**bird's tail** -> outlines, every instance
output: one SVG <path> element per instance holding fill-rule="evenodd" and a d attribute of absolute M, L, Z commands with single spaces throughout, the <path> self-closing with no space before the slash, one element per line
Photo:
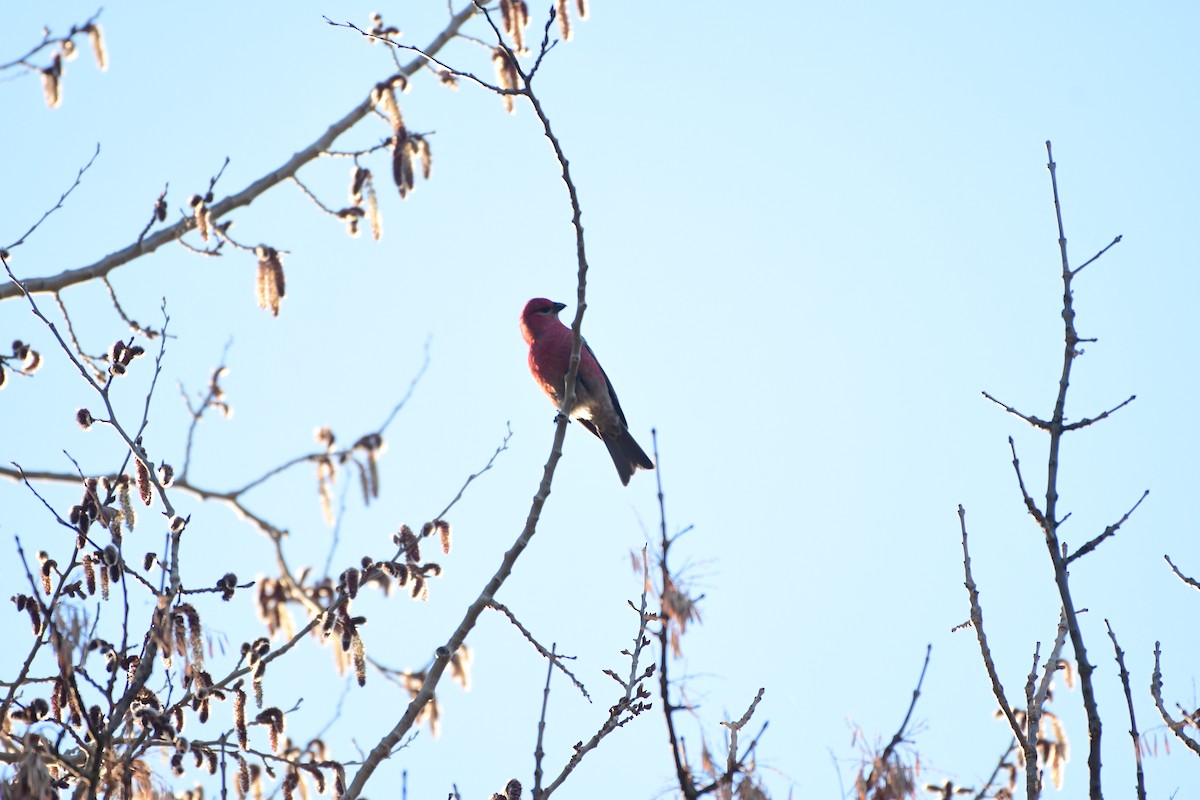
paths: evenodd
<path fill-rule="evenodd" d="M 640 468 L 648 470 L 654 469 L 654 464 L 626 428 L 620 434 L 604 436 L 603 439 L 613 461 L 623 485 L 627 485 L 636 469 Z"/>

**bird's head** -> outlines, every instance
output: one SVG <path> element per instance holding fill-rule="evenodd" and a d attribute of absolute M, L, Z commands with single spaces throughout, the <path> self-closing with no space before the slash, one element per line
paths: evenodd
<path fill-rule="evenodd" d="M 532 344 L 534 340 L 544 332 L 562 324 L 558 319 L 558 313 L 567 308 L 565 304 L 542 298 L 534 298 L 529 301 L 524 308 L 520 319 L 522 333 L 526 343 Z"/>

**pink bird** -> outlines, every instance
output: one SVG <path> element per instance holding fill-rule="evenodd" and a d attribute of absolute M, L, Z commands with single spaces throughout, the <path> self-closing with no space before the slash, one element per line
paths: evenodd
<path fill-rule="evenodd" d="M 569 414 L 605 443 L 623 484 L 627 485 L 636 468 L 654 469 L 653 463 L 631 435 L 615 391 L 591 349 L 585 341 L 582 346 L 576 384 L 575 400 Z M 527 303 L 521 316 L 521 328 L 524 339 L 530 346 L 528 361 L 533 377 L 556 406 L 561 406 L 572 346 L 572 331 L 557 318 L 566 305 L 541 298 L 534 298 Z"/>

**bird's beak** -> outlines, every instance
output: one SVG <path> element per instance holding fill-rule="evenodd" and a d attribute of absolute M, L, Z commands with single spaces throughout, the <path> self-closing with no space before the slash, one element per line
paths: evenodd
<path fill-rule="evenodd" d="M 566 308 L 566 304 L 557 302 L 552 305 L 553 309 L 556 314 L 560 312 Z"/>

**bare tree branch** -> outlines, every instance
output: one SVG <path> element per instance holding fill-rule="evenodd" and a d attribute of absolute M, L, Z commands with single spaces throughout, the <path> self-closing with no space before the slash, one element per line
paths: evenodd
<path fill-rule="evenodd" d="M 1123 523 L 1127 521 L 1132 514 L 1148 495 L 1150 490 L 1145 490 L 1133 507 L 1128 511 L 1115 523 L 1106 527 L 1100 535 L 1089 541 L 1082 547 L 1065 559 L 1065 563 L 1068 565 L 1077 559 L 1093 551 L 1103 541 L 1117 532 Z"/>
<path fill-rule="evenodd" d="M 493 600 L 487 605 L 491 608 L 504 614 L 509 620 L 521 633 L 526 640 L 530 642 L 541 655 L 549 660 L 551 668 L 557 668 L 567 676 L 588 702 L 592 702 L 591 698 L 583 684 L 568 670 L 561 663 L 562 658 L 574 658 L 556 653 L 554 645 L 549 651 L 545 648 L 535 639 L 530 631 L 520 622 L 509 608 L 503 604 Z M 549 684 L 549 677 L 547 683 L 547 693 Z"/>
<path fill-rule="evenodd" d="M 1185 734 L 1185 730 L 1192 722 L 1172 719 L 1165 707 L 1162 695 L 1162 675 L 1160 662 L 1161 656 L 1160 642 L 1156 641 L 1154 653 L 1154 666 L 1151 685 L 1151 694 L 1160 713 L 1167 727 L 1192 751 L 1200 757 L 1200 743 Z"/>
<path fill-rule="evenodd" d="M 922 669 L 916 686 L 913 691 L 910 704 L 901 724 L 878 758 L 876 764 L 878 766 L 886 765 L 896 748 L 905 740 L 906 732 L 919 696 L 930 660 L 932 645 L 928 644 Z M 864 782 L 868 786 L 874 786 L 876 775 L 876 770 L 874 766 Z"/>
<path fill-rule="evenodd" d="M 1097 260 L 1107 252 L 1112 247 L 1122 241 L 1122 235 L 1117 235 L 1112 241 L 1093 256 L 1081 265 L 1073 270 L 1071 274 L 1076 275 L 1088 266 Z"/>
<path fill-rule="evenodd" d="M 1095 418 L 1084 418 L 1076 422 L 1068 424 L 1063 427 L 1064 432 L 1076 430 L 1093 424 L 1107 418 L 1112 414 L 1136 400 L 1136 394 L 1131 396 L 1113 408 L 1103 412 Z"/>
<path fill-rule="evenodd" d="M 97 143 L 94 153 L 85 165 L 79 169 L 71 186 L 61 194 L 56 204 L 49 209 L 21 236 L 15 241 L 4 248 L 4 252 L 10 251 L 23 244 L 51 214 L 63 207 L 64 203 L 69 196 L 80 184 L 84 175 L 93 164 L 100 153 L 100 144 Z M 8 287 L 0 286 L 0 292 Z"/>
<path fill-rule="evenodd" d="M 1184 575 L 1172 561 L 1168 555 L 1164 555 L 1164 558 L 1170 566 L 1175 575 L 1187 584 L 1200 591 L 1200 581 Z"/>
<path fill-rule="evenodd" d="M 33 66 L 28 62 L 41 51 L 46 48 L 61 44 L 70 40 L 76 35 L 86 31 L 95 25 L 103 9 L 99 9 L 81 25 L 73 25 L 66 35 L 60 36 L 53 36 L 49 28 L 45 29 L 42 40 L 23 55 L 8 62 L 0 64 L 0 71 L 19 66 Z"/>
<path fill-rule="evenodd" d="M 209 207 L 211 217 L 215 220 L 236 209 L 247 205 L 269 189 L 295 175 L 299 169 L 317 158 L 332 145 L 335 140 L 368 115 L 375 106 L 369 95 L 311 143 L 297 152 L 282 165 L 256 180 L 243 189 L 216 202 Z M 22 281 L 25 290 L 33 294 L 55 291 L 107 275 L 115 269 L 178 239 L 197 226 L 193 217 L 186 217 L 173 224 L 83 267 L 65 271 L 55 276 L 40 278 L 27 278 Z M 451 18 L 446 28 L 425 48 L 426 52 L 435 53 L 441 50 L 476 12 L 475 6 L 467 6 Z M 403 73 L 409 77 L 419 71 L 427 59 L 419 56 L 404 68 Z M 0 301 L 18 296 L 21 292 L 13 286 L 0 285 Z"/>
<path fill-rule="evenodd" d="M 1045 430 L 1049 430 L 1049 423 L 1034 416 L 1026 414 L 999 400 L 986 391 L 980 393 L 987 399 L 1002 408 L 1009 413 L 1020 418 L 1035 427 Z"/>
<path fill-rule="evenodd" d="M 960 503 L 958 510 L 962 535 L 964 556 L 965 584 L 969 594 L 971 611 L 971 623 L 975 629 L 986 670 L 991 680 L 993 692 L 1001 711 L 1008 721 L 1014 735 L 1025 756 L 1027 767 L 1027 794 L 1031 799 L 1039 795 L 1039 781 L 1037 768 L 1038 756 L 1036 749 L 1025 733 L 1017 719 L 1003 689 L 983 627 L 982 609 L 979 600 L 979 592 L 972 575 L 968 546 L 968 535 L 965 523 L 965 510 Z"/>
<path fill-rule="evenodd" d="M 1130 684 L 1130 676 L 1124 662 L 1124 652 L 1120 647 L 1109 620 L 1105 618 L 1105 623 L 1115 651 L 1115 658 L 1119 667 L 1119 673 L 1127 702 L 1131 727 L 1130 732 L 1135 758 L 1138 800 L 1146 800 L 1146 793 L 1141 754 L 1141 745 L 1136 722 L 1133 700 Z"/>
<path fill-rule="evenodd" d="M 1065 430 L 1065 406 L 1072 366 L 1079 353 L 1078 346 L 1080 339 L 1076 330 L 1072 283 L 1075 274 L 1070 268 L 1057 181 L 1056 164 L 1053 159 L 1051 141 L 1046 141 L 1046 147 L 1057 225 L 1062 268 L 1063 294 L 1062 318 L 1064 325 L 1063 365 L 1053 414 L 1050 421 L 1046 499 L 1044 508 L 1046 543 L 1051 560 L 1077 663 L 1089 735 L 1089 797 L 1093 800 L 1101 800 L 1101 745 L 1102 725 L 1096 702 L 1092 678 L 1094 667 L 1089 661 L 1070 590 L 1066 562 L 1060 548 L 1057 532 L 1060 522 L 1057 517 L 1059 456 L 1062 437 Z"/>

